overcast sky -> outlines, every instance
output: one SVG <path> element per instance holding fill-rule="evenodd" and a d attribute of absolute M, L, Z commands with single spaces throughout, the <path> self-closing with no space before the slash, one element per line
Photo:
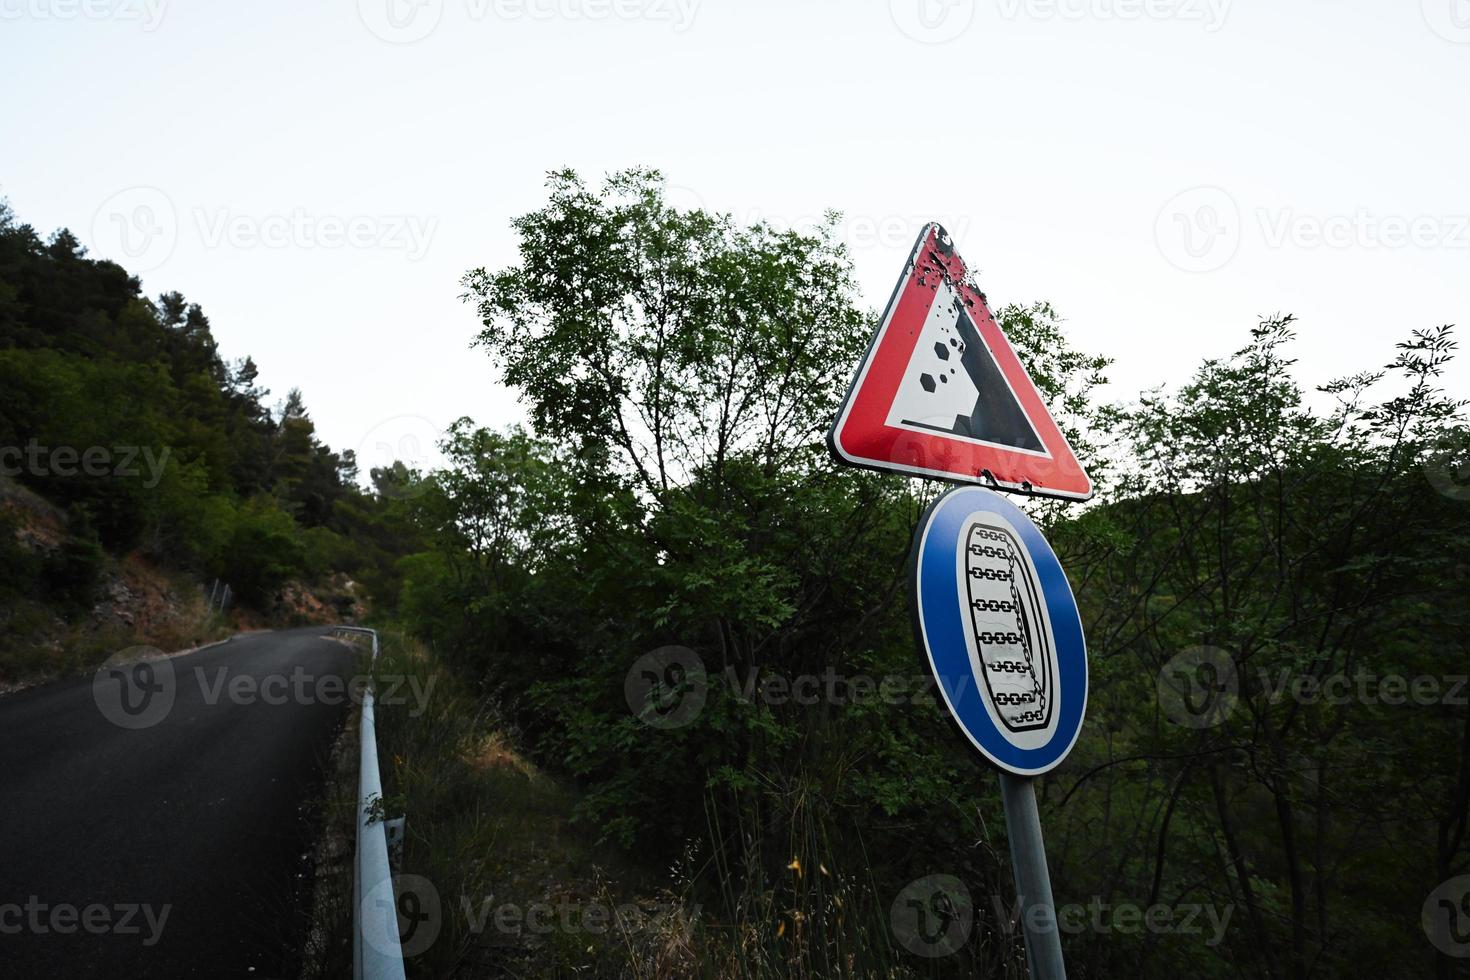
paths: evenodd
<path fill-rule="evenodd" d="M 67 225 L 95 252 L 142 273 L 147 294 L 176 289 L 205 308 L 227 359 L 252 354 L 277 397 L 299 385 L 324 438 L 373 465 L 463 414 L 497 426 L 521 417 L 484 354 L 467 347 L 478 326 L 457 285 L 467 268 L 504 266 L 516 257 L 508 220 L 542 201 L 545 171 L 570 165 L 592 177 L 638 163 L 663 169 L 675 200 L 792 225 L 840 209 L 867 306 L 882 305 L 923 222 L 944 221 L 994 302 L 1052 300 L 1078 346 L 1115 356 L 1114 396 L 1185 377 L 1202 358 L 1239 348 L 1259 315 L 1288 310 L 1300 316 L 1301 378 L 1311 384 L 1386 362 L 1410 328 L 1470 320 L 1470 0 L 507 0 L 0 0 L 0 195 L 43 233 Z M 1470 395 L 1470 358 L 1446 378 L 1450 390 Z"/>

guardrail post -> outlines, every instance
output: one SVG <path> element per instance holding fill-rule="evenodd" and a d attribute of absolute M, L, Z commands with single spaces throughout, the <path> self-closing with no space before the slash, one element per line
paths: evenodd
<path fill-rule="evenodd" d="M 370 684 L 364 692 L 360 726 L 360 760 L 357 801 L 356 857 L 354 879 L 354 977 L 358 980 L 404 980 L 405 973 L 396 914 L 396 900 L 389 857 L 387 828 L 381 814 L 382 789 L 375 732 L 374 696 Z M 334 627 L 335 631 L 367 634 L 372 640 L 372 665 L 376 665 L 379 652 L 377 631 L 358 627 Z M 365 901 L 380 890 L 386 894 L 374 898 L 374 909 L 365 908 Z"/>

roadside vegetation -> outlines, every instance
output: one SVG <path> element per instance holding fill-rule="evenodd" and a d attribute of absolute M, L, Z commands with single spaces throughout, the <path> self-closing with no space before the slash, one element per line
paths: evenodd
<path fill-rule="evenodd" d="M 392 629 L 380 631 L 381 654 L 377 669 L 377 737 L 384 790 L 382 817 L 407 816 L 404 844 L 394 855 L 400 902 L 425 918 L 404 930 L 412 971 L 418 976 L 680 977 L 694 975 L 691 914 L 661 875 L 642 867 L 616 847 L 599 843 L 575 823 L 577 792 L 567 782 L 548 776 L 522 754 L 502 719 L 416 641 Z M 353 857 L 357 759 L 355 720 L 320 806 L 325 846 L 319 856 L 317 931 L 308 975 L 333 978 L 351 973 Z M 570 915 L 578 927 L 562 926 Z"/>
<path fill-rule="evenodd" d="M 530 429 L 484 429 L 464 419 L 446 435 L 447 470 L 420 476 L 410 510 L 428 546 L 404 558 L 396 616 L 457 684 L 442 718 L 386 757 L 418 840 L 403 869 L 457 883 L 483 864 L 481 888 L 507 887 L 549 843 L 521 851 L 516 832 L 481 822 L 503 806 L 526 815 L 519 836 L 545 832 L 537 801 L 569 810 L 576 839 L 619 850 L 637 871 L 598 865 L 640 895 L 668 887 L 692 910 L 695 963 L 709 976 L 1023 976 L 995 778 L 969 758 L 931 697 L 823 696 L 811 704 L 765 695 L 764 681 L 817 677 L 922 680 L 907 610 L 905 564 L 913 522 L 936 488 L 834 466 L 822 438 L 873 322 L 859 306 L 835 222 L 803 234 L 667 206 L 658 174 L 630 170 L 592 188 L 573 173 L 552 174 L 545 206 L 517 220 L 519 261 L 465 276 L 465 295 L 484 320 L 478 343 L 529 411 Z M 1354 376 L 1304 390 L 1292 357 L 1293 319 L 1275 315 L 1243 328 L 1234 353 L 1126 404 L 1098 398 L 1107 358 L 1072 346 L 1054 309 L 1006 305 L 996 312 L 1101 487 L 1092 505 L 1030 504 L 1069 569 L 1087 623 L 1093 684 L 1087 728 L 1066 766 L 1042 780 L 1040 793 L 1058 901 L 1211 910 L 1219 927 L 1135 929 L 1109 918 L 1065 937 L 1071 976 L 1423 976 L 1443 968 L 1419 928 L 1420 907 L 1433 887 L 1467 868 L 1470 708 L 1449 689 L 1466 664 L 1469 528 L 1462 405 L 1437 384 L 1455 345 L 1450 327 L 1409 324 Z M 894 940 L 892 910 L 908 883 L 936 873 L 958 877 L 973 898 L 972 928 L 950 956 L 926 960 Z M 691 650 L 703 667 L 703 705 L 668 727 L 630 706 L 626 684 L 643 656 L 671 645 Z M 420 975 L 474 974 L 472 949 L 456 938 L 426 953 Z M 658 708 L 695 696 L 698 671 L 670 671 L 654 685 Z M 1382 697 L 1380 682 L 1438 677 L 1439 698 Z M 636 957 L 607 950 L 598 975 L 646 976 Z M 1179 713 L 1176 686 L 1220 700 L 1216 714 Z M 1305 692 L 1336 677 L 1353 678 L 1351 697 L 1313 700 Z M 475 767 L 506 732 L 520 761 Z"/>
<path fill-rule="evenodd" d="M 525 428 L 458 422 L 445 433 L 441 471 L 374 470 L 361 490 L 354 455 L 323 445 L 298 390 L 271 406 L 252 359 L 224 360 L 202 310 L 174 291 L 149 299 L 121 266 L 91 259 L 67 230 L 44 239 L 0 204 L 0 630 L 0 686 L 82 671 L 127 645 L 192 646 L 243 626 L 366 616 L 385 626 L 378 721 L 387 817 L 407 815 L 400 886 L 440 903 L 433 938 L 410 951 L 413 977 L 1024 977 L 998 786 L 953 734 L 916 654 L 906 595 L 910 533 L 939 486 L 835 466 L 823 438 L 877 316 L 860 305 L 838 220 L 795 232 L 667 204 L 659 174 L 635 168 L 592 186 L 571 171 L 551 174 L 544 206 L 515 220 L 520 255 L 507 268 L 470 270 L 462 286 L 483 325 L 474 342 L 527 409 Z M 1063 938 L 1071 977 L 1457 976 L 1421 932 L 1420 908 L 1437 884 L 1470 871 L 1470 466 L 1463 402 L 1440 387 L 1456 345 L 1450 326 L 1406 323 L 1351 376 L 1304 387 L 1290 315 L 1266 316 L 1192 374 L 1125 402 L 1105 400 L 1106 352 L 1077 348 L 1058 311 L 1038 302 L 1001 305 L 995 312 L 1100 488 L 1090 505 L 1027 502 L 1069 571 L 1089 636 L 1091 690 L 1087 724 L 1071 757 L 1038 785 L 1056 898 L 1063 904 L 1169 910 L 1171 926 L 1140 929 L 1104 913 Z M 326 791 L 315 957 L 321 976 L 342 976 L 349 958 L 353 784 L 341 779 Z M 955 939 L 943 956 L 922 956 L 896 927 L 916 883 L 939 875 L 964 883 L 970 903 L 926 905 L 927 923 Z M 227 582 L 238 599 L 225 618 L 206 607 L 207 586 Z M 556 914 L 549 931 L 527 918 L 541 906 Z"/>

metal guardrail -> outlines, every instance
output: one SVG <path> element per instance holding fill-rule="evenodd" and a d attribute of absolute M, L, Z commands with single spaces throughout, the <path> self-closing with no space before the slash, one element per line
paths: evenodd
<path fill-rule="evenodd" d="M 361 712 L 355 872 L 354 877 L 354 977 L 358 980 L 405 980 L 405 971 L 398 929 L 389 853 L 387 828 L 381 812 L 382 789 L 375 731 L 373 692 L 370 685 L 364 692 Z M 379 642 L 376 630 L 337 625 L 332 631 L 363 634 L 372 638 L 372 665 L 378 660 Z M 381 891 L 384 901 L 373 900 L 376 908 L 369 910 L 364 907 L 365 899 Z"/>

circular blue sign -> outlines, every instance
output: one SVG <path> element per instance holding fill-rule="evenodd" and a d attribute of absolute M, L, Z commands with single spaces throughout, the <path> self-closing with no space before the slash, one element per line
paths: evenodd
<path fill-rule="evenodd" d="M 1060 562 L 1037 527 L 1022 510 L 996 492 L 978 487 L 961 487 L 948 492 L 928 508 L 915 534 L 912 558 L 916 635 L 949 711 L 968 741 L 991 763 L 1016 775 L 1033 776 L 1052 770 L 1065 758 L 1079 736 L 1087 702 L 1088 676 L 1085 641 L 1076 602 Z"/>

